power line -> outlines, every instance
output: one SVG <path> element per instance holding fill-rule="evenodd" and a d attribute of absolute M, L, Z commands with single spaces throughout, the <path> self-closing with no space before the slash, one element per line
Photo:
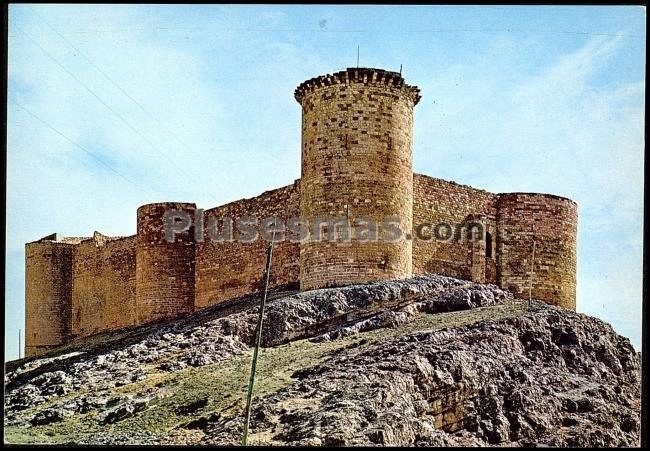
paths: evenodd
<path fill-rule="evenodd" d="M 153 197 L 153 194 L 130 179 L 118 171 L 99 157 L 80 144 L 70 138 L 62 132 L 34 113 L 20 103 L 14 100 L 10 101 L 15 104 L 51 130 L 95 159 L 104 166 L 135 187 L 149 196 Z"/>
<path fill-rule="evenodd" d="M 197 154 L 175 134 L 168 128 L 140 103 L 127 92 L 104 71 L 79 49 L 74 45 L 54 27 L 30 5 L 26 6 L 44 23 L 76 52 L 81 56 L 94 68 L 101 74 L 124 95 L 129 99 L 171 136 L 183 147 L 191 153 Z"/>
<path fill-rule="evenodd" d="M 252 32 L 256 33 L 275 32 L 302 32 L 329 33 L 375 33 L 379 34 L 396 33 L 414 34 L 441 33 L 529 33 L 556 34 L 563 34 L 595 36 L 624 37 L 638 39 L 646 39 L 642 35 L 621 33 L 562 30 L 520 29 L 515 28 L 497 29 L 418 29 L 411 30 L 407 29 L 385 29 L 381 30 L 365 29 L 333 29 L 311 28 L 276 29 L 254 28 L 219 28 L 218 30 L 212 27 L 153 27 L 151 28 L 127 28 L 121 29 L 87 30 L 67 31 L 66 34 L 120 33 L 136 31 L 189 31 Z M 9 37 L 15 37 L 15 35 L 9 35 Z"/>
<path fill-rule="evenodd" d="M 177 169 L 186 176 L 189 181 L 192 177 L 163 152 L 144 135 L 127 121 L 124 117 L 117 112 L 91 89 L 63 65 L 53 56 L 35 40 L 19 27 L 15 27 L 48 56 L 53 62 L 70 76 L 117 117 L 131 130 L 139 136 L 154 150 L 166 159 Z"/>

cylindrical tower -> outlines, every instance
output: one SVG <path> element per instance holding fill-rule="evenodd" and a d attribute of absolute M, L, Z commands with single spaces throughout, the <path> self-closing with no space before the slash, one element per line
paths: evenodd
<path fill-rule="evenodd" d="M 70 338 L 71 330 L 71 296 L 73 244 L 44 240 L 26 244 L 25 249 L 25 261 L 26 265 L 25 280 L 25 300 L 26 316 L 25 353 L 27 357 L 40 354 L 67 342 Z"/>
<path fill-rule="evenodd" d="M 501 287 L 514 293 L 516 297 L 528 299 L 529 294 L 533 299 L 537 299 L 572 310 L 576 310 L 577 233 L 577 204 L 569 199 L 553 195 L 528 193 L 508 193 L 498 195 L 498 210 L 497 215 L 498 237 L 497 245 L 498 249 L 498 282 Z"/>
<path fill-rule="evenodd" d="M 194 278 L 195 256 L 194 221 L 196 208 L 195 204 L 170 202 L 144 205 L 137 209 L 136 270 L 136 307 L 138 324 L 174 318 L 190 313 L 194 310 Z M 173 212 L 184 212 L 191 225 L 186 230 L 174 233 L 173 242 L 168 242 L 165 235 L 165 215 Z M 185 228 L 180 213 L 174 229 L 179 231 Z"/>
<path fill-rule="evenodd" d="M 407 85 L 399 73 L 369 68 L 350 68 L 344 71 L 304 81 L 295 91 L 295 97 L 302 107 L 302 176 L 300 184 L 300 219 L 308 221 L 311 233 L 318 228 L 324 235 L 313 234 L 300 245 L 300 286 L 302 290 L 379 280 L 409 277 L 412 272 L 412 244 L 406 234 L 411 233 L 413 192 L 412 151 L 413 108 L 420 99 L 419 88 Z M 342 226 L 352 230 L 348 240 L 343 232 L 329 239 L 327 234 Z M 400 237 L 395 240 L 395 225 L 383 226 L 390 220 L 399 221 Z M 378 233 L 374 239 L 372 222 L 378 225 Z"/>

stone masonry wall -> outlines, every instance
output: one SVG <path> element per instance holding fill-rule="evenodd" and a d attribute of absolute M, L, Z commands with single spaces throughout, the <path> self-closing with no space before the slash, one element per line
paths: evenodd
<path fill-rule="evenodd" d="M 453 239 L 449 241 L 419 239 L 415 237 L 413 243 L 413 274 L 437 273 L 480 282 L 496 283 L 496 248 L 495 239 L 496 196 L 492 193 L 447 181 L 414 173 L 413 223 L 415 228 L 423 224 L 448 224 L 456 228 L 473 220 L 480 220 L 486 224 L 486 231 L 492 235 L 492 257 L 487 257 L 484 246 L 473 251 L 472 243 L 468 239 L 461 243 Z M 424 235 L 433 237 L 433 230 L 429 227 L 422 229 Z M 472 272 L 473 265 L 477 267 L 477 272 L 473 277 Z M 467 238 L 467 234 L 463 233 L 462 237 Z M 440 229 L 442 234 L 446 229 Z"/>
<path fill-rule="evenodd" d="M 532 297 L 572 310 L 576 309 L 577 235 L 577 205 L 571 200 L 557 196 L 540 194 L 513 193 L 499 195 L 498 210 L 499 243 L 498 247 L 499 265 L 499 285 L 521 298 L 528 298 L 533 260 L 533 239 L 535 242 L 534 270 L 532 274 Z"/>
<path fill-rule="evenodd" d="M 173 243 L 165 241 L 163 221 L 163 216 L 167 210 L 182 210 L 190 213 L 192 224 L 196 207 L 193 203 L 164 203 L 150 204 L 140 207 L 137 212 L 136 269 L 136 307 L 138 324 L 171 319 L 194 312 L 194 289 L 195 259 L 194 228 L 193 224 L 187 231 L 177 234 Z"/>
<path fill-rule="evenodd" d="M 71 294 L 72 272 L 72 256 L 74 248 L 72 244 L 44 241 L 26 244 L 25 249 L 25 304 L 26 318 L 25 355 L 29 357 L 41 353 L 66 342 L 70 339 L 71 325 Z"/>
<path fill-rule="evenodd" d="M 412 149 L 413 107 L 419 100 L 419 89 L 405 84 L 400 74 L 380 70 L 358 68 L 344 71 L 306 81 L 296 89 L 295 97 L 302 106 L 302 145 L 301 216 L 311 224 L 319 218 L 339 218 L 355 227 L 360 225 L 359 220 L 370 219 L 380 224 L 391 218 L 397 218 L 403 231 L 411 230 L 413 192 Z M 307 289 L 406 277 L 412 273 L 411 241 L 403 237 L 397 241 L 365 242 L 353 235 L 347 242 L 333 242 L 313 236 L 311 240 L 300 245 L 300 288 Z"/>
<path fill-rule="evenodd" d="M 75 246 L 73 263 L 72 302 L 72 337 L 85 336 L 104 331 L 136 324 L 137 320 L 135 300 L 136 257 L 135 252 L 136 236 L 105 240 L 88 239 Z"/>
<path fill-rule="evenodd" d="M 259 239 L 251 243 L 239 242 L 216 242 L 210 239 L 207 228 L 203 232 L 204 240 L 196 243 L 196 271 L 195 288 L 197 309 L 216 304 L 220 301 L 256 292 L 262 288 L 262 277 L 266 258 L 267 240 Z M 259 196 L 230 203 L 204 212 L 204 224 L 211 216 L 221 221 L 230 218 L 234 221 L 240 218 L 251 217 L 261 221 L 267 218 L 278 217 L 286 224 L 290 218 L 299 216 L 299 185 L 297 180 L 294 184 L 263 193 Z M 286 241 L 274 244 L 270 286 L 297 285 L 299 274 L 299 244 Z M 220 224 L 220 231 L 224 230 Z"/>
<path fill-rule="evenodd" d="M 194 204 L 167 203 L 147 205 L 138 209 L 138 235 L 119 239 L 97 236 L 93 239 L 77 239 L 67 242 L 44 240 L 26 245 L 26 355 L 44 352 L 77 336 L 84 336 L 107 330 L 164 319 L 171 319 L 225 300 L 257 292 L 261 289 L 267 241 L 260 238 L 251 243 L 233 242 L 212 242 L 205 229 L 203 242 L 194 242 L 193 228 L 181 235 L 180 243 L 171 244 L 164 241 L 161 216 L 168 208 L 185 209 L 194 214 Z M 482 220 L 491 234 L 492 253 L 488 257 L 485 240 L 480 243 L 413 239 L 413 273 L 438 273 L 481 282 L 495 283 L 523 298 L 527 298 L 531 272 L 532 238 L 534 232 L 536 249 L 532 297 L 575 310 L 577 206 L 568 199 L 542 194 L 495 194 L 414 173 L 413 224 L 462 224 L 467 221 Z M 300 182 L 206 211 L 203 222 L 212 216 L 220 219 L 253 217 L 260 220 L 276 216 L 285 222 L 300 215 Z M 298 285 L 300 273 L 300 244 L 286 240 L 274 246 L 271 286 Z M 337 254 L 338 247 L 332 247 L 329 262 L 343 266 L 345 262 Z M 372 244 L 365 252 L 374 252 Z"/>

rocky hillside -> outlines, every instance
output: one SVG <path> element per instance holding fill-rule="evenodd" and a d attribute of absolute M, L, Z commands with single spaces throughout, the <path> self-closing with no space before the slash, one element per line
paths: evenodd
<path fill-rule="evenodd" d="M 331 445 L 435 445 L 636 446 L 639 440 L 640 406 L 640 358 L 627 339 L 617 335 L 609 325 L 597 319 L 539 303 L 518 302 L 499 288 L 440 276 L 426 276 L 405 280 L 299 293 L 273 292 L 267 311 L 251 424 L 249 444 Z M 7 363 L 5 379 L 5 443 L 141 444 L 238 444 L 241 437 L 245 396 L 257 310 L 255 297 L 236 300 L 172 323 L 118 331 L 71 344 L 40 358 Z"/>

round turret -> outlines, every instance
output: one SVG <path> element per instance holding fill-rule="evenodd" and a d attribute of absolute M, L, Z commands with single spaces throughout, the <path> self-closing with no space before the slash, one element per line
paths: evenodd
<path fill-rule="evenodd" d="M 553 195 L 529 193 L 508 193 L 498 195 L 498 212 L 497 219 L 499 232 L 498 243 L 499 272 L 498 277 L 500 286 L 514 293 L 517 297 L 528 299 L 529 293 L 533 299 L 537 299 L 572 310 L 576 310 L 577 235 L 577 204 L 569 199 Z"/>
<path fill-rule="evenodd" d="M 194 270 L 195 258 L 194 219 L 196 208 L 195 204 L 170 202 L 144 205 L 137 210 L 136 267 L 136 305 L 138 324 L 174 318 L 190 313 L 194 310 Z M 176 230 L 183 230 L 183 221 L 180 217 L 185 213 L 191 224 L 185 231 L 174 233 L 173 241 L 169 242 L 165 233 L 165 214 L 176 212 L 180 212 Z"/>
<path fill-rule="evenodd" d="M 68 341 L 71 333 L 71 296 L 72 274 L 72 258 L 74 250 L 74 245 L 45 239 L 34 243 L 28 243 L 25 247 L 25 261 L 26 265 L 25 278 L 25 300 L 26 318 L 25 355 L 29 357 L 45 352 Z"/>
<path fill-rule="evenodd" d="M 413 192 L 412 150 L 413 108 L 420 100 L 419 89 L 406 84 L 400 74 L 379 69 L 351 68 L 331 75 L 321 76 L 302 83 L 295 91 L 295 97 L 302 107 L 302 175 L 300 189 L 300 217 L 309 224 L 310 236 L 300 244 L 300 285 L 302 290 L 331 286 L 407 277 L 412 274 L 412 244 L 406 235 L 411 232 Z M 377 226 L 376 240 L 373 234 L 373 221 Z M 402 231 L 396 240 L 395 229 Z M 349 236 L 340 230 L 347 228 Z"/>

